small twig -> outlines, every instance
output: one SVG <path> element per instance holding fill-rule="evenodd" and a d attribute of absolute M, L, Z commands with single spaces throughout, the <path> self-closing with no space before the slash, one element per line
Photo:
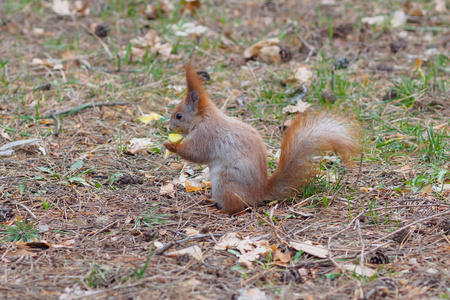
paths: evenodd
<path fill-rule="evenodd" d="M 100 38 L 85 25 L 77 20 L 73 14 L 71 14 L 71 19 L 72 17 L 73 22 L 79 25 L 86 31 L 96 39 L 103 47 L 111 59 L 115 58 L 114 57 L 114 56 L 110 50 L 108 45 Z"/>
<path fill-rule="evenodd" d="M 437 204 L 431 204 L 407 205 L 399 205 L 387 207 L 383 207 L 375 209 L 370 210 L 372 211 L 374 211 L 387 210 L 397 208 L 410 208 L 429 207 L 450 207 L 450 205 L 435 203 Z M 388 212 L 384 213 L 387 214 Z"/>
<path fill-rule="evenodd" d="M 364 267 L 364 240 L 363 242 L 362 236 L 359 219 L 358 218 L 355 224 L 355 227 L 357 227 L 359 236 L 361 243 L 360 266 L 361 270 L 361 274 L 364 276 L 365 276 Z"/>
<path fill-rule="evenodd" d="M 24 205 L 20 203 L 16 203 L 25 209 L 31 216 L 33 219 L 37 219 L 37 218 L 33 212 L 28 208 Z"/>
<path fill-rule="evenodd" d="M 99 230 L 94 233 L 89 233 L 91 234 L 86 235 L 86 237 L 92 236 L 93 237 L 107 229 L 113 225 L 119 222 L 121 220 L 117 220 L 112 223 Z"/>
<path fill-rule="evenodd" d="M 80 111 L 87 108 L 92 108 L 96 107 L 109 106 L 126 105 L 130 105 L 133 103 L 125 102 L 108 102 L 104 103 L 90 103 L 86 104 L 76 107 L 54 112 L 49 115 L 47 115 L 40 118 L 43 119 L 53 119 L 56 123 L 54 136 L 58 136 L 61 131 L 61 123 L 59 119 L 60 114 L 61 115 L 68 115 L 79 112 Z"/>
<path fill-rule="evenodd" d="M 398 230 L 394 231 L 391 233 L 372 242 L 372 244 L 379 242 L 389 237 L 394 235 L 399 232 L 416 224 L 433 218 L 443 216 L 443 215 L 450 214 L 450 209 L 449 209 L 445 211 L 445 212 L 437 214 L 424 218 L 418 220 L 400 228 Z"/>
<path fill-rule="evenodd" d="M 260 82 L 254 72 L 250 62 L 248 63 L 246 64 L 248 65 L 246 65 L 252 74 L 258 85 L 258 94 L 260 95 L 258 95 L 261 99 L 261 89 Z"/>
<path fill-rule="evenodd" d="M 328 265 L 331 263 L 332 263 L 330 259 L 326 258 L 324 259 L 320 259 L 312 261 L 298 263 L 294 265 L 286 267 L 289 269 L 292 268 L 297 269 L 301 267 L 305 267 L 313 265 Z"/>
<path fill-rule="evenodd" d="M 296 35 L 306 47 L 310 50 L 306 59 L 305 58 L 305 62 L 308 62 L 311 57 L 315 51 L 315 48 L 308 43 L 304 38 L 297 33 L 295 33 Z"/>
<path fill-rule="evenodd" d="M 40 118 L 43 119 L 47 119 L 55 117 L 61 115 L 69 115 L 80 111 L 87 108 L 92 108 L 96 107 L 109 106 L 130 105 L 133 104 L 129 102 L 107 102 L 103 103 L 89 103 L 73 108 L 71 108 L 55 112 L 49 115 Z"/>

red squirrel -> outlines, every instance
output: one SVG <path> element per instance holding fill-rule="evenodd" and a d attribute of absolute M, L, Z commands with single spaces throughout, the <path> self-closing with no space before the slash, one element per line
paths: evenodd
<path fill-rule="evenodd" d="M 346 160 L 360 151 L 359 144 L 355 142 L 356 134 L 355 126 L 351 124 L 344 118 L 325 112 L 319 113 L 313 116 L 305 116 L 301 115 L 294 117 L 283 138 L 279 163 L 273 175 L 269 178 L 265 144 L 261 137 L 253 127 L 226 115 L 216 107 L 206 94 L 201 81 L 196 72 L 188 62 L 185 67 L 187 87 L 186 98 L 177 105 L 172 114 L 169 126 L 170 130 L 182 134 L 185 138 L 181 144 L 175 144 L 168 140 L 163 143 L 164 147 L 170 151 L 176 153 L 182 158 L 195 163 L 207 164 L 210 170 L 212 194 L 219 208 L 231 213 L 236 213 L 262 202 L 288 198 L 294 195 L 299 187 L 308 183 L 314 176 L 314 167 L 313 156 L 322 151 L 336 151 Z"/>

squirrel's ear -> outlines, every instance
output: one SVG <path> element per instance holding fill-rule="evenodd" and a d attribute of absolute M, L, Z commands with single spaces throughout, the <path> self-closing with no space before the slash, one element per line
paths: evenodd
<path fill-rule="evenodd" d="M 189 106 L 195 113 L 197 110 L 197 109 L 200 98 L 199 94 L 195 90 L 191 90 L 189 94 L 187 100 Z"/>
<path fill-rule="evenodd" d="M 204 88 L 200 79 L 196 71 L 192 67 L 190 63 L 187 63 L 185 67 L 187 87 L 186 101 L 190 107 L 192 107 L 194 111 L 198 112 L 199 105 L 201 101 L 205 96 Z"/>

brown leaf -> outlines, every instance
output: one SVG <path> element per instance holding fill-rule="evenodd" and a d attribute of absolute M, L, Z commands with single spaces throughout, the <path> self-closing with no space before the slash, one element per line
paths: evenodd
<path fill-rule="evenodd" d="M 55 13 L 62 16 L 70 16 L 71 12 L 70 7 L 70 2 L 67 0 L 53 0 L 52 4 L 52 8 Z"/>
<path fill-rule="evenodd" d="M 177 251 L 171 252 L 166 254 L 166 256 L 173 257 L 177 257 L 182 256 L 186 254 L 189 255 L 198 260 L 202 260 L 203 257 L 202 250 L 196 245 Z"/>
<path fill-rule="evenodd" d="M 157 3 L 153 4 L 148 4 L 144 13 L 145 17 L 149 19 L 156 19 L 160 13 L 163 17 L 172 13 L 174 9 L 174 5 L 173 5 L 171 0 L 161 0 L 157 1 L 153 1 Z"/>
<path fill-rule="evenodd" d="M 33 257 L 37 256 L 38 254 L 34 252 L 28 251 L 24 249 L 19 249 L 17 250 L 12 252 L 8 252 L 6 256 L 9 257 L 21 257 L 27 255 L 29 255 Z"/>
<path fill-rule="evenodd" d="M 306 111 L 308 107 L 312 106 L 311 105 L 310 103 L 304 102 L 301 100 L 299 100 L 295 106 L 291 105 L 287 106 L 282 109 L 282 112 L 286 114 L 297 113 L 302 113 Z"/>
<path fill-rule="evenodd" d="M 181 8 L 181 13 L 183 14 L 188 13 L 192 15 L 194 15 L 195 11 L 200 7 L 200 1 L 198 0 L 185 0 Z"/>
<path fill-rule="evenodd" d="M 68 240 L 67 240 L 61 243 L 62 244 L 56 244 L 52 246 L 55 248 L 63 248 L 72 249 L 75 243 L 75 239 L 70 239 Z"/>
<path fill-rule="evenodd" d="M 446 0 L 435 0 L 435 10 L 440 13 L 443 13 L 447 11 L 446 2 Z"/>
<path fill-rule="evenodd" d="M 424 9 L 422 4 L 417 2 L 409 1 L 404 6 L 404 12 L 408 15 L 418 17 L 423 17 L 426 13 Z"/>
<path fill-rule="evenodd" d="M 173 194 L 174 192 L 174 185 L 171 183 L 170 183 L 166 185 L 161 187 L 159 194 L 162 195 L 166 195 Z"/>
<path fill-rule="evenodd" d="M 45 249 L 49 249 L 51 246 L 51 244 L 45 241 L 36 241 L 34 242 L 26 242 L 28 243 L 21 242 L 17 242 L 17 246 L 18 245 L 29 248 Z"/>
<path fill-rule="evenodd" d="M 290 261 L 291 257 L 291 253 L 288 251 L 284 252 L 284 253 L 278 250 L 275 253 L 273 260 L 275 264 L 281 266 L 286 267 Z"/>
<path fill-rule="evenodd" d="M 251 59 L 251 58 L 259 56 L 263 48 L 268 47 L 277 46 L 280 42 L 278 38 L 270 38 L 272 39 L 268 39 L 260 41 L 248 48 L 244 51 L 243 55 L 245 59 Z M 281 62 L 281 57 L 280 60 Z"/>
<path fill-rule="evenodd" d="M 422 196 L 430 195 L 432 192 L 432 186 L 430 185 L 426 185 L 428 186 L 425 186 L 422 192 Z"/>
<path fill-rule="evenodd" d="M 325 258 L 327 257 L 329 253 L 327 249 L 326 249 L 321 245 L 312 245 L 312 241 L 300 242 L 295 242 L 291 241 L 289 245 L 293 248 L 298 251 L 303 251 L 311 255 L 316 256 L 320 258 Z"/>
<path fill-rule="evenodd" d="M 282 60 L 280 55 L 281 49 L 278 45 L 273 45 L 275 46 L 269 46 L 261 48 L 259 53 L 259 57 L 265 62 L 271 64 L 277 64 L 282 62 Z"/>

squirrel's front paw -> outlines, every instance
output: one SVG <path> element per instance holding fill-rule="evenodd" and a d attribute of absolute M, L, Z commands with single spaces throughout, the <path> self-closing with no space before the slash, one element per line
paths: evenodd
<path fill-rule="evenodd" d="M 176 152 L 176 144 L 175 144 L 172 142 L 168 140 L 163 143 L 163 145 L 164 147 L 171 152 L 177 153 Z"/>

